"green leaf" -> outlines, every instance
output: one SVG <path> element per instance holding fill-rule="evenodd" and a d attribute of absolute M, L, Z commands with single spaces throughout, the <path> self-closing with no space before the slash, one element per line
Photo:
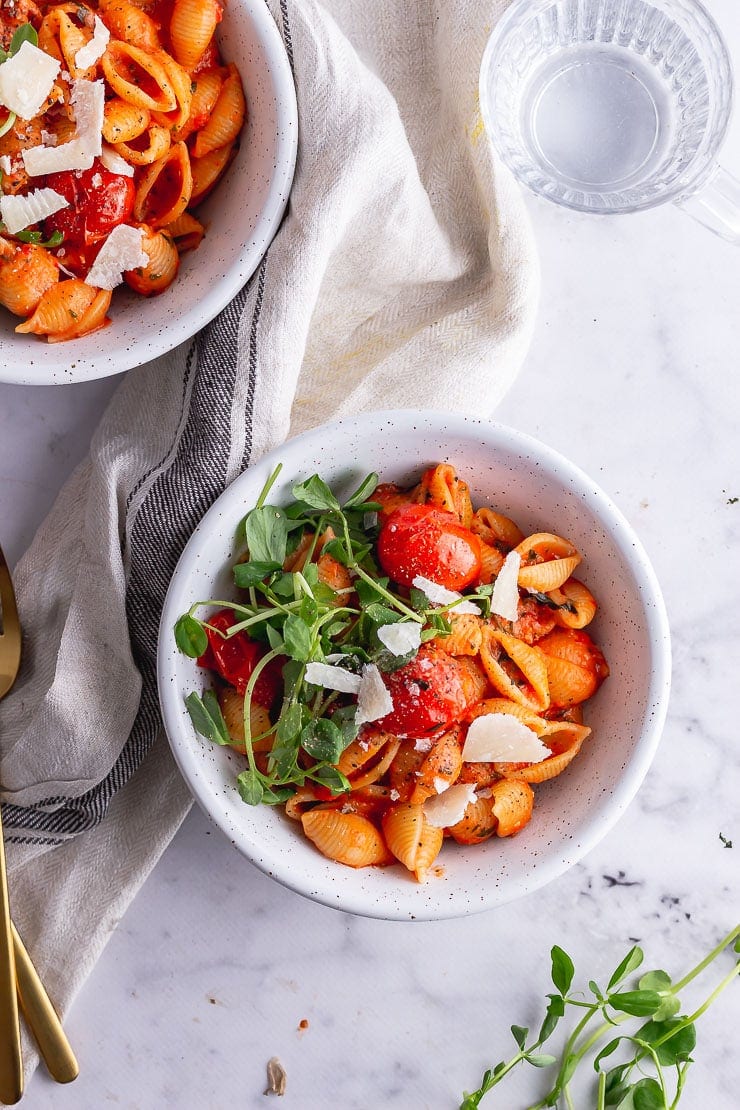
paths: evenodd
<path fill-rule="evenodd" d="M 304 725 L 304 708 L 299 704 L 294 702 L 287 707 L 278 720 L 276 731 L 277 740 L 282 744 L 290 744 L 297 740 L 300 732 Z"/>
<path fill-rule="evenodd" d="M 269 646 L 272 650 L 283 651 L 284 649 L 284 643 L 281 635 L 267 620 L 264 624 L 264 629 Z"/>
<path fill-rule="evenodd" d="M 245 534 L 250 556 L 250 561 L 283 564 L 286 554 L 288 528 L 286 515 L 281 509 L 271 506 L 265 506 L 251 511 L 245 520 Z"/>
<path fill-rule="evenodd" d="M 529 1031 L 528 1028 L 512 1025 L 511 1028 L 511 1032 L 519 1048 L 523 1050 L 526 1040 Z"/>
<path fill-rule="evenodd" d="M 412 607 L 419 612 L 425 612 L 430 606 L 429 600 L 423 592 L 415 587 L 411 587 L 409 591 L 409 601 Z"/>
<path fill-rule="evenodd" d="M 328 554 L 346 567 L 351 561 L 347 551 L 346 545 L 342 539 L 336 538 L 325 543 L 322 549 L 322 554 Z"/>
<path fill-rule="evenodd" d="M 377 487 L 379 482 L 379 475 L 376 473 L 371 473 L 365 478 L 354 492 L 348 497 L 344 503 L 344 508 L 349 509 L 363 505 L 371 496 Z"/>
<path fill-rule="evenodd" d="M 11 130 L 15 123 L 17 118 L 16 113 L 9 111 L 5 121 L 0 126 L 0 138 L 2 138 L 5 134 Z M 5 52 L 0 49 L 0 64 L 8 58 Z M 2 179 L 2 173 L 0 170 L 0 182 Z"/>
<path fill-rule="evenodd" d="M 293 573 L 286 572 L 281 575 L 271 582 L 270 587 L 271 592 L 280 598 L 286 598 L 293 599 L 296 591 L 295 578 Z"/>
<path fill-rule="evenodd" d="M 299 662 L 307 662 L 310 657 L 312 645 L 312 633 L 307 624 L 296 614 L 289 614 L 283 626 L 283 638 L 286 655 Z"/>
<path fill-rule="evenodd" d="M 635 1110 L 665 1110 L 665 1102 L 661 1088 L 657 1081 L 652 1078 L 644 1078 L 635 1085 L 632 1092 L 634 1106 Z"/>
<path fill-rule="evenodd" d="M 206 738 L 219 745 L 228 745 L 231 740 L 215 693 L 211 690 L 206 690 L 202 698 L 196 692 L 192 692 L 186 697 L 185 702 L 191 721 L 198 732 Z"/>
<path fill-rule="evenodd" d="M 315 473 L 306 481 L 293 486 L 292 492 L 295 499 L 303 502 L 312 508 L 325 512 L 337 512 L 341 509 L 339 503 L 327 484 Z"/>
<path fill-rule="evenodd" d="M 617 967 L 609 980 L 607 987 L 607 991 L 609 991 L 626 977 L 640 966 L 644 957 L 642 949 L 635 945 L 627 954 Z"/>
<path fill-rule="evenodd" d="M 54 248 L 60 245 L 63 241 L 63 236 L 60 231 L 56 231 L 46 240 L 43 239 L 43 234 L 41 231 L 27 230 L 23 230 L 15 233 L 15 238 L 20 241 L 49 248 Z M 4 129 L 0 131 L 0 135 L 4 134 Z"/>
<path fill-rule="evenodd" d="M 622 1037 L 615 1037 L 614 1039 L 610 1040 L 598 1054 L 593 1061 L 594 1071 L 599 1072 L 601 1061 L 611 1055 L 612 1055 L 619 1045 L 621 1041 Z"/>
<path fill-rule="evenodd" d="M 350 791 L 350 783 L 342 773 L 332 766 L 321 766 L 314 769 L 310 772 L 310 777 L 327 787 L 335 796 Z"/>
<path fill-rule="evenodd" d="M 597 983 L 593 980 L 589 980 L 589 988 L 596 998 L 600 1001 L 604 1001 L 604 996 L 602 992 Z"/>
<path fill-rule="evenodd" d="M 680 1000 L 672 991 L 672 984 L 670 976 L 664 971 L 656 970 L 647 973 L 640 978 L 638 985 L 641 990 L 656 990 L 662 998 L 660 1007 L 652 1014 L 655 1021 L 662 1022 L 676 1014 L 680 1008 Z"/>
<path fill-rule="evenodd" d="M 309 755 L 318 760 L 333 763 L 337 762 L 344 748 L 342 732 L 332 720 L 325 718 L 318 718 L 305 727 L 301 732 L 301 746 Z"/>
<path fill-rule="evenodd" d="M 355 589 L 361 604 L 365 607 L 380 600 L 384 600 L 380 591 L 375 585 L 368 582 L 359 577 L 354 583 Z M 383 589 L 388 588 L 389 580 L 387 577 L 376 578 L 377 586 Z"/>
<path fill-rule="evenodd" d="M 182 653 L 191 658 L 198 658 L 206 652 L 208 645 L 208 639 L 207 634 L 200 621 L 186 614 L 177 619 L 174 630 L 175 640 L 178 648 Z"/>
<path fill-rule="evenodd" d="M 538 1035 L 537 1044 L 540 1045 L 547 1041 L 554 1031 L 558 1023 L 565 1013 L 565 1004 L 563 998 L 559 995 L 552 994 L 548 996 L 549 1000 L 548 1007 Z"/>
<path fill-rule="evenodd" d="M 252 560 L 249 562 L 236 564 L 233 568 L 234 580 L 237 587 L 246 589 L 257 585 L 261 583 L 272 574 L 282 569 L 282 564 L 275 561 L 262 561 Z"/>
<path fill-rule="evenodd" d="M 264 786 L 261 801 L 263 804 L 274 805 L 283 804 L 295 794 L 295 789 L 289 786 L 281 787 L 278 786 L 270 788 Z"/>
<path fill-rule="evenodd" d="M 605 1104 L 608 1106 L 614 1106 L 618 1104 L 628 1090 L 624 1082 L 626 1073 L 629 1071 L 630 1063 L 623 1063 L 611 1069 L 606 1073 L 605 1096 Z"/>
<path fill-rule="evenodd" d="M 364 614 L 375 625 L 380 627 L 386 624 L 391 624 L 400 622 L 402 618 L 401 614 L 394 610 L 379 602 L 373 602 L 365 607 Z"/>
<path fill-rule="evenodd" d="M 638 984 L 639 990 L 654 990 L 659 992 L 663 992 L 671 989 L 672 981 L 669 975 L 664 970 L 655 970 L 646 973 L 640 979 Z"/>
<path fill-rule="evenodd" d="M 359 732 L 359 727 L 356 722 L 356 705 L 348 705 L 335 710 L 331 718 L 334 724 L 338 726 L 342 734 L 342 751 L 356 738 Z"/>
<path fill-rule="evenodd" d="M 683 1027 L 681 1020 L 677 1018 L 673 1018 L 663 1021 L 650 1021 L 644 1024 L 636 1035 L 637 1039 L 653 1046 L 661 1065 L 666 1066 L 690 1060 L 690 1055 L 696 1045 L 696 1031 L 693 1023 Z M 672 1031 L 675 1027 L 676 1031 L 659 1045 L 655 1044 Z"/>
<path fill-rule="evenodd" d="M 527 1055 L 525 1058 L 530 1064 L 538 1068 L 542 1068 L 550 1066 L 556 1063 L 557 1059 L 555 1056 L 547 1054 L 537 1054 L 535 1055 Z"/>
<path fill-rule="evenodd" d="M 17 28 L 12 37 L 9 48 L 9 55 L 12 56 L 18 53 L 23 43 L 27 41 L 34 46 L 38 46 L 38 36 L 36 31 L 31 24 L 27 23 Z"/>
<path fill-rule="evenodd" d="M 646 1016 L 654 1014 L 659 1008 L 662 1000 L 659 994 L 652 990 L 637 990 L 609 995 L 609 1005 L 615 1010 L 635 1016 Z"/>
<path fill-rule="evenodd" d="M 264 788 L 259 773 L 249 770 L 241 772 L 238 776 L 236 780 L 238 791 L 242 799 L 246 804 L 254 806 L 259 805 L 263 798 L 264 794 Z"/>
<path fill-rule="evenodd" d="M 562 996 L 566 995 L 571 985 L 574 974 L 574 966 L 572 960 L 563 949 L 556 945 L 551 950 L 551 974 L 553 983 Z"/>

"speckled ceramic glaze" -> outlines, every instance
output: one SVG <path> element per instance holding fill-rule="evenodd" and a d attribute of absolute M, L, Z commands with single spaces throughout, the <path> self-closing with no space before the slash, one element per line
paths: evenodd
<path fill-rule="evenodd" d="M 297 147 L 297 107 L 290 66 L 280 34 L 263 0 L 229 0 L 218 35 L 225 59 L 236 63 L 241 73 L 248 105 L 248 120 L 237 156 L 213 195 L 197 211 L 208 227 L 206 237 L 197 251 L 184 254 L 177 281 L 163 295 L 147 299 L 139 297 L 122 287 L 115 291 L 110 312 L 111 326 L 84 338 L 60 344 L 49 344 L 37 337 L 13 333 L 17 319 L 0 308 L 0 381 L 28 384 L 61 384 L 94 379 L 115 374 L 150 361 L 195 334 L 229 302 L 254 271 L 279 226 L 292 183 Z"/>
<path fill-rule="evenodd" d="M 621 513 L 591 479 L 560 455 L 530 437 L 496 423 L 440 413 L 404 411 L 368 414 L 314 430 L 289 442 L 239 477 L 206 514 L 186 547 L 174 575 L 163 612 L 159 651 L 160 698 L 172 749 L 194 797 L 239 850 L 268 875 L 314 900 L 355 913 L 392 919 L 432 919 L 459 916 L 512 900 L 555 878 L 582 857 L 609 830 L 634 796 L 649 766 L 659 740 L 666 711 L 670 679 L 670 634 L 660 589 L 643 548 Z M 270 497 L 275 504 L 289 500 L 291 485 L 315 472 L 345 493 L 372 469 L 404 486 L 415 483 L 422 468 L 439 461 L 450 461 L 470 486 L 475 505 L 491 505 L 514 518 L 524 531 L 555 531 L 574 542 L 585 557 L 579 573 L 601 604 L 591 631 L 607 657 L 612 675 L 587 707 L 586 718 L 594 731 L 574 763 L 557 780 L 537 786 L 534 819 L 516 838 L 465 848 L 446 842 L 439 860 L 438 873 L 419 886 L 401 866 L 355 870 L 324 859 L 283 814 L 269 807 L 250 808 L 240 800 L 233 781 L 244 762 L 235 754 L 207 743 L 194 732 L 183 703 L 188 692 L 206 686 L 206 673 L 175 650 L 172 629 L 177 616 L 198 599 L 223 597 L 230 588 L 235 528 L 279 460 L 284 467 Z"/>

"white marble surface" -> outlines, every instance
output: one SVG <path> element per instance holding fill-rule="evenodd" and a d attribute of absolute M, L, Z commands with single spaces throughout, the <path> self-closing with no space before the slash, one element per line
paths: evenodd
<path fill-rule="evenodd" d="M 353 918 L 305 901 L 260 875 L 193 811 L 119 926 L 66 1021 L 83 1070 L 71 1088 L 57 1088 L 40 1069 L 23 1099 L 29 1110 L 100 1110 L 107 1105 L 134 1110 L 285 1106 L 286 1110 L 454 1107 L 485 1070 L 510 1051 L 509 1025 L 535 1023 L 548 985 L 548 948 L 558 942 L 571 952 L 585 979 L 607 974 L 636 937 L 646 949 L 649 965 L 686 970 L 740 918 L 740 782 L 736 714 L 740 644 L 738 553 L 740 498 L 740 314 L 740 250 L 712 237 L 672 208 L 615 221 L 578 217 L 532 200 L 531 209 L 542 252 L 543 288 L 539 323 L 528 362 L 496 417 L 540 437 L 578 462 L 614 498 L 643 538 L 665 592 L 674 640 L 674 684 L 667 726 L 657 759 L 638 797 L 612 833 L 568 875 L 517 904 L 463 920 L 414 926 Z M 115 380 L 61 390 L 0 386 L 0 517 L 3 545 L 12 561 L 20 556 L 63 481 L 84 453 Z M 699 1042 L 682 1107 L 730 1110 L 738 1105 L 740 986 L 735 986 L 699 1024 Z M 482 1103 L 511 1110 L 535 1101 L 545 1088 L 542 1074 L 529 1069 Z M 711 5 L 740 60 L 740 14 L 733 0 L 717 0 Z M 284 1063 L 288 1079 L 285 1099 L 264 1098 L 265 1064 L 274 1055 Z M 740 127 L 735 123 L 726 162 L 740 168 Z M 732 851 L 722 846 L 720 832 L 735 842 Z"/>

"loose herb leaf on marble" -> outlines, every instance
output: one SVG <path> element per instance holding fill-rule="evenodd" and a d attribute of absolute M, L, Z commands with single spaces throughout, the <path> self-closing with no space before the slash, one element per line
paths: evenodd
<path fill-rule="evenodd" d="M 720 832 L 719 837 L 724 847 L 732 849 L 733 848 L 733 844 L 732 840 L 724 836 L 722 832 Z"/>
<path fill-rule="evenodd" d="M 693 1012 L 682 1015 L 679 994 L 717 960 L 731 953 L 740 957 L 740 923 L 688 973 L 674 983 L 668 973 L 660 968 L 643 973 L 636 983 L 626 983 L 642 963 L 644 955 L 640 947 L 633 947 L 615 968 L 604 991 L 594 980 L 588 981 L 593 1002 L 580 990 L 570 992 L 575 970 L 570 956 L 557 945 L 551 951 L 551 977 L 558 994 L 549 994 L 545 1017 L 537 1035 L 528 1043 L 529 1029 L 515 1025 L 510 1028 L 519 1051 L 486 1071 L 477 1091 L 464 1094 L 459 1110 L 476 1110 L 484 1096 L 500 1083 L 509 1072 L 523 1061 L 540 1068 L 558 1067 L 547 1093 L 526 1110 L 539 1110 L 559 1106 L 574 1110 L 575 1104 L 571 1088 L 573 1077 L 580 1066 L 590 1060 L 596 1075 L 591 1106 L 598 1110 L 675 1110 L 681 1098 L 697 1040 L 695 1023 L 740 973 L 740 959 L 735 959 L 732 966 Z M 579 1016 L 558 1057 L 540 1052 L 568 1009 Z"/>

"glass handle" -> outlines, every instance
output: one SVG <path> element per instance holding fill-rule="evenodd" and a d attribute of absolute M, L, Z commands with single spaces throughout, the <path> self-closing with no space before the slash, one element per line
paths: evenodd
<path fill-rule="evenodd" d="M 718 166 L 703 188 L 685 200 L 678 202 L 678 206 L 711 231 L 730 242 L 740 243 L 740 179 Z"/>

